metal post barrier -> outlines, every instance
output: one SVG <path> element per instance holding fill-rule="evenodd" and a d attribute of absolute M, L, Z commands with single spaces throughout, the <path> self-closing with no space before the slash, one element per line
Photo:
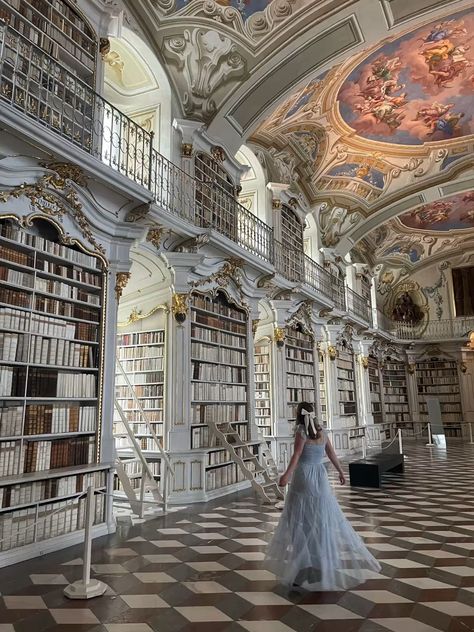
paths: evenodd
<path fill-rule="evenodd" d="M 64 595 L 71 599 L 88 599 L 100 596 L 104 594 L 108 587 L 106 584 L 96 579 L 91 579 L 90 575 L 91 567 L 91 553 L 92 531 L 94 512 L 94 488 L 90 485 L 87 490 L 86 503 L 84 544 L 83 563 L 83 578 L 67 586 L 64 590 Z"/>
<path fill-rule="evenodd" d="M 473 444 L 474 443 L 473 439 L 472 422 L 468 422 L 469 430 L 469 437 L 470 439 L 469 444 Z"/>
<path fill-rule="evenodd" d="M 398 431 L 399 454 L 403 454 L 403 449 L 402 436 L 402 432 L 400 428 Z"/>
<path fill-rule="evenodd" d="M 435 445 L 432 440 L 431 426 L 429 421 L 427 424 L 428 430 L 428 442 L 426 445 L 431 447 Z"/>
<path fill-rule="evenodd" d="M 365 459 L 367 455 L 367 436 L 364 434 L 362 438 L 362 455 L 363 459 Z"/>

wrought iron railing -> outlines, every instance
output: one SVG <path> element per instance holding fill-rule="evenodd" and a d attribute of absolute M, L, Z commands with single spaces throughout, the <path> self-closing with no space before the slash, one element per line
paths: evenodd
<path fill-rule="evenodd" d="M 344 287 L 342 281 L 329 272 L 308 256 L 304 254 L 304 277 L 305 283 L 321 294 L 334 301 L 336 307 L 340 309 L 344 309 Z"/>
<path fill-rule="evenodd" d="M 430 321 L 425 325 L 422 323 L 416 325 L 400 322 L 392 322 L 390 330 L 394 336 L 401 340 L 412 340 L 421 339 L 425 340 L 462 339 L 468 340 L 470 332 L 474 330 L 474 317 L 464 317 L 460 318 L 436 320 L 437 321 Z"/>
<path fill-rule="evenodd" d="M 369 324 L 371 321 L 371 310 L 369 301 L 365 298 L 357 293 L 349 287 L 346 287 L 346 308 L 348 312 L 360 318 Z"/>
<path fill-rule="evenodd" d="M 74 74 L 16 31 L 0 21 L 0 78 L 0 99 L 61 136 L 142 186 L 149 187 L 150 156 L 152 145 L 152 135 L 108 102 Z"/>
<path fill-rule="evenodd" d="M 276 272 L 288 280 L 295 283 L 303 282 L 304 278 L 303 253 L 287 248 L 279 240 L 274 240 L 274 264 Z"/>
<path fill-rule="evenodd" d="M 195 225 L 196 187 L 196 181 L 188 174 L 166 158 L 153 149 L 151 154 L 150 185 L 150 189 L 158 205 L 167 212 L 180 217 Z"/>

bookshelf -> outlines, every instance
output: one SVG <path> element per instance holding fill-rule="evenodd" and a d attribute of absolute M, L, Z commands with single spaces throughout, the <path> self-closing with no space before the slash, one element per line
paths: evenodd
<path fill-rule="evenodd" d="M 405 363 L 394 361 L 387 361 L 383 369 L 383 398 L 385 410 L 384 413 L 384 421 L 394 423 L 411 421 L 406 374 L 406 368 Z"/>
<path fill-rule="evenodd" d="M 28 229 L 22 229 L 14 219 L 0 217 L 0 477 L 0 541 L 0 551 L 7 552 L 73 533 L 84 525 L 84 499 L 78 496 L 91 484 L 105 490 L 107 466 L 99 464 L 99 441 L 103 367 L 102 348 L 102 328 L 106 292 L 104 267 L 100 260 L 76 248 L 61 244 L 56 231 L 49 222 L 37 218 Z M 96 524 L 105 523 L 104 496 L 96 496 Z"/>
<path fill-rule="evenodd" d="M 326 376 L 325 373 L 324 357 L 322 353 L 318 352 L 319 384 L 319 397 L 320 401 L 321 421 L 323 425 L 327 426 L 328 421 L 327 408 Z"/>
<path fill-rule="evenodd" d="M 94 83 L 97 49 L 97 38 L 94 32 L 77 8 L 65 0 L 0 0 L 0 18 L 58 62 L 86 82 L 89 86 L 94 87 Z"/>
<path fill-rule="evenodd" d="M 210 492 L 236 484 L 244 480 L 239 470 L 224 447 L 218 445 L 209 430 L 209 424 L 214 423 L 219 424 L 230 423 L 239 434 L 243 442 L 250 442 L 247 395 L 248 389 L 248 355 L 247 351 L 249 336 L 248 317 L 245 311 L 233 305 L 222 292 L 218 292 L 215 297 L 193 292 L 190 298 L 191 325 L 191 448 L 195 450 L 209 450 L 204 454 L 205 462 L 205 479 L 206 492 Z"/>
<path fill-rule="evenodd" d="M 353 352 L 343 348 L 338 350 L 337 365 L 337 378 L 338 390 L 339 412 L 340 417 L 345 418 L 348 423 L 356 422 L 357 411 L 355 381 L 354 358 Z"/>
<path fill-rule="evenodd" d="M 458 372 L 456 362 L 445 358 L 435 358 L 428 360 L 420 360 L 416 362 L 416 376 L 419 404 L 420 420 L 425 422 L 429 421 L 426 399 L 427 394 L 439 398 L 442 422 L 450 422 L 445 427 L 445 435 L 449 437 L 462 437 L 462 425 L 457 426 L 455 422 L 461 422 L 463 417 Z"/>
<path fill-rule="evenodd" d="M 271 402 L 270 379 L 271 364 L 270 349 L 270 344 L 267 342 L 260 342 L 255 345 L 254 354 L 255 380 L 255 415 L 256 425 L 261 429 L 264 436 L 271 436 L 273 433 L 271 417 Z"/>
<path fill-rule="evenodd" d="M 299 323 L 293 326 L 287 326 L 285 342 L 286 364 L 287 402 L 287 418 L 289 423 L 294 423 L 296 420 L 296 410 L 299 402 L 304 401 L 315 404 L 315 392 L 319 385 L 316 385 L 315 374 L 315 352 L 313 336 L 305 332 Z"/>
<path fill-rule="evenodd" d="M 378 360 L 373 356 L 369 356 L 368 372 L 371 409 L 374 423 L 378 424 L 383 422 L 382 396 L 382 392 Z"/>

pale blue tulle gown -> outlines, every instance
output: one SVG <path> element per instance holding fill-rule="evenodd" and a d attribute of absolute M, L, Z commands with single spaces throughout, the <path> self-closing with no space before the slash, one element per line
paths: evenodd
<path fill-rule="evenodd" d="M 366 548 L 362 539 L 354 530 L 342 512 L 332 490 L 324 462 L 326 438 L 319 444 L 306 441 L 292 479 L 280 520 L 266 553 L 266 567 L 280 579 L 281 583 L 290 587 L 295 584 L 312 591 L 346 590 L 362 583 L 367 579 L 367 570 L 379 572 L 381 567 L 378 562 Z"/>

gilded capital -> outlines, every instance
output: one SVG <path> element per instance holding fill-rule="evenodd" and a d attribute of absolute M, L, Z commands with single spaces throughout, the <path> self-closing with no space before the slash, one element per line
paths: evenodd
<path fill-rule="evenodd" d="M 330 360 L 334 361 L 337 357 L 337 348 L 333 345 L 329 345 L 327 348 L 327 353 L 330 359 Z"/>
<path fill-rule="evenodd" d="M 161 240 L 165 231 L 165 227 L 159 227 L 155 228 L 151 228 L 147 234 L 146 241 L 150 243 L 157 248 L 161 247 L 160 246 Z"/>
<path fill-rule="evenodd" d="M 193 144 L 191 143 L 182 143 L 181 148 L 181 153 L 183 157 L 191 157 L 193 152 Z"/>
<path fill-rule="evenodd" d="M 187 301 L 188 295 L 184 293 L 174 293 L 172 296 L 172 303 L 171 310 L 175 318 L 178 323 L 182 323 L 186 320 L 188 309 Z"/>
<path fill-rule="evenodd" d="M 130 278 L 131 274 L 130 272 L 117 272 L 116 275 L 115 293 L 117 301 L 119 301 L 122 295 L 123 291 L 127 284 Z"/>

